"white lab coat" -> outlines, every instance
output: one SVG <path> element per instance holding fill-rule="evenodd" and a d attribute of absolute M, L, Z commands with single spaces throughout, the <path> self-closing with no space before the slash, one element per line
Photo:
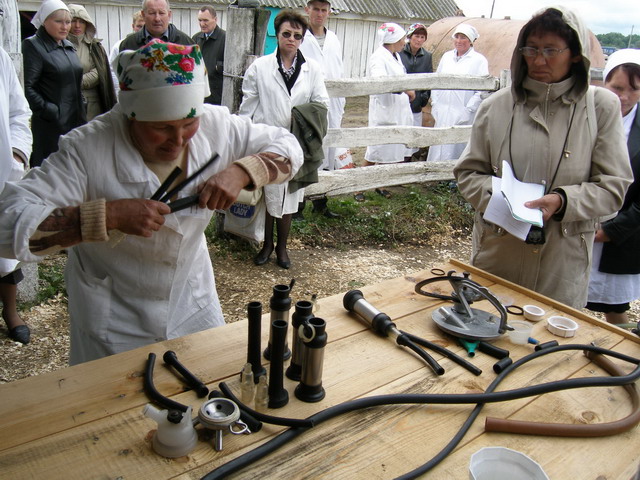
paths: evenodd
<path fill-rule="evenodd" d="M 150 238 L 129 235 L 119 242 L 82 243 L 70 248 L 65 277 L 69 296 L 69 311 L 71 319 L 71 344 L 70 363 L 74 364 L 221 325 L 224 321 L 216 290 L 212 266 L 203 232 L 213 213 L 195 207 L 166 216 L 164 226 Z M 160 185 L 158 178 L 145 164 L 130 139 L 127 121 L 118 104 L 112 110 L 61 138 L 59 151 L 51 155 L 41 168 L 31 170 L 21 182 L 7 187 L 0 198 L 0 255 L 13 255 L 24 261 L 37 261 L 42 258 L 29 252 L 28 241 L 40 223 L 57 207 L 77 205 L 92 199 L 150 198 Z M 221 158 L 181 192 L 181 196 L 194 195 L 198 185 L 217 171 L 223 170 L 233 161 L 253 153 L 271 151 L 291 159 L 293 176 L 302 163 L 302 152 L 294 136 L 281 129 L 262 125 L 253 125 L 246 119 L 230 114 L 226 108 L 205 104 L 199 129 L 189 143 L 187 176 L 196 170 L 216 152 Z"/>
<path fill-rule="evenodd" d="M 432 108 L 432 114 L 435 119 L 435 127 L 449 127 L 459 125 L 472 125 L 476 112 L 482 100 L 481 92 L 464 90 L 432 90 L 431 98 Z M 489 75 L 487 59 L 471 47 L 466 54 L 458 59 L 456 50 L 447 51 L 442 57 L 437 69 L 437 73 L 467 75 Z M 427 161 L 438 161 L 455 160 L 459 158 L 467 143 L 456 144 L 436 145 L 430 147 Z"/>
<path fill-rule="evenodd" d="M 294 85 L 290 95 L 278 67 L 276 52 L 256 59 L 246 71 L 243 82 L 243 100 L 238 113 L 251 118 L 254 123 L 262 123 L 282 127 L 290 130 L 291 124 L 291 110 L 295 106 L 311 102 L 320 102 L 329 107 L 329 99 L 324 83 L 324 79 L 321 66 L 313 60 L 306 60 Z M 300 189 L 292 194 L 288 192 L 288 182 L 276 185 L 264 185 L 264 197 L 268 213 L 275 218 L 280 218 L 284 215 L 298 212 L 298 203 L 304 199 L 304 189 Z"/>
<path fill-rule="evenodd" d="M 342 46 L 336 34 L 325 28 L 326 35 L 322 49 L 310 30 L 307 30 L 304 40 L 299 49 L 306 59 L 311 59 L 323 66 L 325 79 L 339 79 L 343 77 L 344 73 L 342 54 Z M 329 102 L 328 123 L 328 128 L 340 128 L 346 102 L 344 97 L 331 97 Z M 323 148 L 325 158 L 321 168 L 328 170 L 334 170 L 336 167 L 335 163 L 336 151 L 335 147 L 326 148 Z"/>
<path fill-rule="evenodd" d="M 369 126 L 413 126 L 413 118 L 409 98 L 406 93 L 386 93 L 388 94 L 371 95 L 369 102 Z M 406 70 L 398 55 L 393 55 L 384 46 L 380 46 L 374 51 L 369 60 L 367 68 L 367 76 L 374 77 L 395 76 L 406 75 Z M 365 155 L 365 160 L 374 163 L 393 163 L 402 162 L 407 152 L 407 148 L 401 144 L 368 146 Z"/>
<path fill-rule="evenodd" d="M 6 181 L 18 181 L 24 173 L 24 164 L 17 161 L 13 158 L 14 149 L 22 153 L 27 162 L 30 156 L 32 147 L 32 136 L 29 124 L 31 111 L 20 84 L 13 64 L 8 54 L 0 47 L 0 192 L 4 187 Z M 13 259 L 0 258 L 0 277 L 7 275 L 17 268 L 18 262 Z"/>

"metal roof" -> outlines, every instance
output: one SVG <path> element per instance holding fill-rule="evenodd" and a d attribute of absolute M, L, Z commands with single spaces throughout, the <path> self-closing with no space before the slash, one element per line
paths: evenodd
<path fill-rule="evenodd" d="M 436 20 L 446 17 L 454 16 L 458 10 L 455 0 L 331 0 L 332 11 L 337 14 L 344 13 L 350 13 L 368 16 L 385 17 L 409 21 L 413 19 Z M 307 4 L 307 0 L 258 0 L 262 7 L 289 8 L 304 8 Z M 230 4 L 233 0 L 212 0 L 216 4 Z M 192 3 L 201 3 L 203 0 L 175 0 L 179 2 Z"/>

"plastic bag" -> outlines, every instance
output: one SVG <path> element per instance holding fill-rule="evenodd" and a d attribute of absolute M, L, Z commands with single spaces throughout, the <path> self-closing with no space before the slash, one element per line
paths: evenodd
<path fill-rule="evenodd" d="M 263 198 L 255 205 L 249 205 L 237 202 L 235 203 L 226 211 L 224 223 L 224 231 L 234 234 L 247 239 L 253 242 L 262 242 L 264 237 L 266 206 Z"/>

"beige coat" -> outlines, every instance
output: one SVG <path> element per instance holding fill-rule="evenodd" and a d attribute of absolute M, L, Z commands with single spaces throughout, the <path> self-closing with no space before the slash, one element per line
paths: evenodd
<path fill-rule="evenodd" d="M 587 99 L 589 60 L 585 57 L 581 68 L 576 68 L 571 77 L 559 83 L 549 84 L 538 82 L 522 74 L 524 66 L 517 48 L 525 42 L 520 37 L 512 64 L 513 88 L 499 91 L 481 104 L 474 124 L 470 141 L 454 170 L 460 190 L 476 211 L 474 226 L 472 263 L 478 267 L 579 309 L 585 306 L 594 233 L 600 217 L 615 213 L 622 204 L 626 190 L 632 177 L 620 117 L 619 101 L 615 95 L 603 89 L 595 89 L 594 98 L 597 126 L 593 122 L 593 102 L 590 110 Z M 494 225 L 484 221 L 482 217 L 491 195 L 491 176 L 502 176 L 501 160 L 509 161 L 518 180 L 545 185 L 546 193 L 559 189 L 566 195 L 566 211 L 561 219 L 553 218 L 544 225 L 546 243 L 542 245 L 528 245 Z M 584 29 L 576 25 L 576 19 L 565 16 L 567 23 L 580 34 Z"/>

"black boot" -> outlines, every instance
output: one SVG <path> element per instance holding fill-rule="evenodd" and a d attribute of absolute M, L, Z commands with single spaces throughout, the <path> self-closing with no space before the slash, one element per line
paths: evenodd
<path fill-rule="evenodd" d="M 326 218 L 338 218 L 341 216 L 336 213 L 329 210 L 327 204 L 328 200 L 325 196 L 324 198 L 313 200 L 313 207 L 312 212 L 317 213 L 323 214 Z"/>

